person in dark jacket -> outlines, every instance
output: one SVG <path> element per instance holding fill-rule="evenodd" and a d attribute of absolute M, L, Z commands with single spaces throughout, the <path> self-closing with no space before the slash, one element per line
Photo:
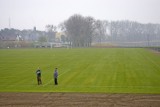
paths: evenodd
<path fill-rule="evenodd" d="M 55 68 L 54 73 L 54 81 L 55 85 L 58 85 L 58 68 Z"/>
<path fill-rule="evenodd" d="M 41 85 L 42 84 L 41 75 L 41 71 L 38 67 L 38 70 L 36 72 L 38 85 Z"/>

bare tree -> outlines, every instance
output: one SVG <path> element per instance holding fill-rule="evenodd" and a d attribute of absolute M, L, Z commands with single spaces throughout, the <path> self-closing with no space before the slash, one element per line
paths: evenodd
<path fill-rule="evenodd" d="M 47 42 L 51 42 L 55 41 L 55 35 L 57 31 L 57 27 L 53 25 L 46 25 L 47 36 L 46 34 L 47 38 Z"/>
<path fill-rule="evenodd" d="M 73 47 L 83 47 L 90 46 L 91 44 L 92 39 L 93 27 L 92 25 L 94 21 L 94 19 L 90 17 L 84 17 L 80 15 L 74 14 L 76 15 L 71 16 L 68 20 L 64 22 L 64 24 L 66 31 L 68 37 Z"/>
<path fill-rule="evenodd" d="M 106 41 L 107 35 L 108 22 L 106 21 L 96 20 L 95 25 L 95 31 L 94 29 L 95 34 L 94 39 L 95 41 L 100 43 Z"/>

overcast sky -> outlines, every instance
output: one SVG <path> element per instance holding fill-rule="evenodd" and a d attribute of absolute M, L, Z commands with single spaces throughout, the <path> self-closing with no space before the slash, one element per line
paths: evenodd
<path fill-rule="evenodd" d="M 9 18 L 10 20 L 10 24 L 11 28 L 14 28 L 22 30 L 23 29 L 33 29 L 34 25 L 39 30 L 45 30 L 45 25 L 50 24 L 57 25 L 67 19 L 74 14 L 80 14 L 84 16 L 91 16 L 95 18 L 95 19 L 106 20 L 110 21 L 113 20 L 113 21 L 120 20 L 126 20 L 137 21 L 141 23 L 159 23 L 160 25 L 160 0 L 0 0 L 0 29 L 9 28 Z"/>

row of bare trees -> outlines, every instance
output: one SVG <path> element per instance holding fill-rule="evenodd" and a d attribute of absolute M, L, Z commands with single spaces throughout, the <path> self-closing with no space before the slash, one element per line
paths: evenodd
<path fill-rule="evenodd" d="M 154 46 L 160 46 L 160 24 L 150 24 L 152 23 L 146 24 L 142 24 L 137 22 L 129 21 L 114 21 L 110 22 L 109 26 L 110 26 L 109 28 L 110 34 L 108 38 L 107 39 L 108 41 L 112 41 L 114 43 L 128 43 L 129 46 L 131 43 L 135 43 L 135 45 L 144 46 L 149 46 L 147 47 Z"/>
<path fill-rule="evenodd" d="M 62 31 L 64 31 L 67 36 L 67 39 L 73 47 L 86 47 L 91 46 L 91 43 L 94 42 L 99 42 L 99 43 L 103 42 L 122 43 L 140 43 L 144 45 L 150 45 L 150 42 L 152 42 L 152 44 L 160 42 L 160 24 L 142 24 L 137 22 L 131 21 L 126 21 L 128 20 L 122 21 L 114 21 L 108 22 L 107 20 L 101 21 L 103 20 L 97 20 L 92 17 L 84 17 L 80 15 L 76 14 L 72 16 L 67 20 L 60 24 L 60 27 Z"/>
<path fill-rule="evenodd" d="M 24 41 L 38 41 L 42 43 L 43 42 L 56 42 L 56 34 L 60 27 L 60 30 L 66 34 L 61 36 L 61 38 L 60 42 L 67 42 L 71 45 L 69 46 L 78 47 L 90 47 L 93 42 L 96 43 L 108 42 L 112 44 L 116 44 L 124 46 L 138 46 L 136 45 L 143 46 L 160 46 L 160 24 L 142 24 L 137 22 L 124 20 L 126 21 L 112 21 L 110 22 L 106 20 L 97 20 L 90 16 L 86 17 L 83 16 L 78 14 L 75 14 L 70 17 L 58 26 L 51 25 L 46 25 L 46 31 L 37 31 L 36 29 L 32 30 L 23 30 L 23 31 L 12 29 L 5 29 L 0 31 L 0 42 L 9 40 L 10 41 L 15 39 L 17 35 L 21 35 Z"/>
<path fill-rule="evenodd" d="M 75 15 L 72 16 L 67 20 L 60 24 L 61 30 L 64 31 L 67 36 L 68 39 L 67 39 L 71 46 L 72 45 L 74 47 L 87 47 L 91 46 L 91 44 L 94 40 L 101 41 L 104 37 L 105 39 L 106 33 L 106 29 L 107 21 L 101 22 L 103 21 L 97 20 L 93 19 L 95 18 L 89 17 L 84 17 L 80 15 L 75 14 Z"/>

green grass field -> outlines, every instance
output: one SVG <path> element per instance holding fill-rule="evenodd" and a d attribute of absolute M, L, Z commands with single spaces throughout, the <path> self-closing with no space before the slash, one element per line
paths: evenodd
<path fill-rule="evenodd" d="M 147 49 L 139 48 L 92 48 L 77 48 L 73 49 L 8 49 L 0 49 L 0 92 L 94 92 L 117 93 L 155 93 L 160 94 L 160 54 L 156 54 Z M 36 75 L 36 71 L 39 66 L 42 71 L 42 79 L 43 85 L 39 86 L 37 84 Z M 57 86 L 54 85 L 53 76 L 54 67 L 58 67 L 59 73 L 59 79 L 58 77 L 59 85 Z"/>

